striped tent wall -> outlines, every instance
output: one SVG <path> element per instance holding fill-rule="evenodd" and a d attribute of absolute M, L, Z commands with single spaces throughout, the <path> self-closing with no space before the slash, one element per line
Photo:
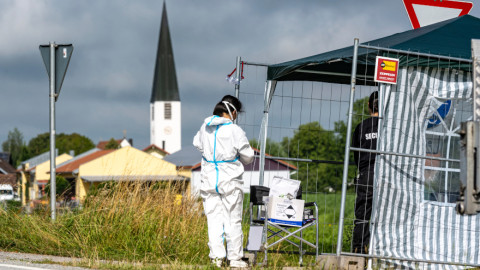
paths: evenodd
<path fill-rule="evenodd" d="M 377 157 L 375 172 L 374 207 L 372 215 L 372 232 L 371 253 L 376 256 L 401 258 L 470 264 L 480 264 L 480 215 L 470 216 L 461 216 L 456 213 L 454 204 L 428 201 L 424 199 L 425 185 L 424 173 L 425 159 L 392 155 L 381 155 Z M 439 104 L 434 100 L 457 99 L 470 99 L 472 95 L 471 74 L 459 70 L 413 67 L 399 69 L 398 85 L 381 85 L 385 99 L 384 116 L 379 129 L 378 149 L 382 151 L 419 155 L 426 155 L 425 121 L 432 112 L 432 104 Z M 458 267 L 417 262 L 380 260 L 382 264 L 393 264 L 402 268 L 453 269 Z"/>

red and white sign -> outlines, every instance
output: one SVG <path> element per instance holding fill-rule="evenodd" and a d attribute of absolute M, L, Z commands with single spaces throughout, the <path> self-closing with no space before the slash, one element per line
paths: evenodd
<path fill-rule="evenodd" d="M 421 27 L 439 22 L 461 16 L 468 14 L 473 7 L 473 3 L 468 1 L 450 0 L 403 0 L 404 5 L 411 22 L 413 28 L 416 29 Z"/>
<path fill-rule="evenodd" d="M 377 56 L 376 59 L 375 72 L 374 77 L 374 81 L 382 83 L 396 84 L 397 82 L 399 60 L 394 58 L 390 58 L 379 56 Z"/>

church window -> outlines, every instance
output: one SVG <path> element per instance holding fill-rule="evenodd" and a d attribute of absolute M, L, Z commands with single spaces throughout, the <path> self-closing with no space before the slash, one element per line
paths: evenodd
<path fill-rule="evenodd" d="M 171 119 L 172 117 L 172 112 L 171 103 L 165 103 L 164 112 L 165 119 Z"/>

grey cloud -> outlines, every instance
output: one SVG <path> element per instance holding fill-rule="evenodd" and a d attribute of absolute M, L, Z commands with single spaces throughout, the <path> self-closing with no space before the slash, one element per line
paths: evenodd
<path fill-rule="evenodd" d="M 95 140 L 123 137 L 123 130 L 127 130 L 127 136 L 133 138 L 135 146 L 141 148 L 149 145 L 149 103 L 163 1 L 93 0 L 74 1 L 54 0 L 26 0 L 22 1 L 4 1 L 0 3 L 0 75 L 1 85 L 0 114 L 8 117 L 0 123 L 0 141 L 5 141 L 9 130 L 17 126 L 28 140 L 40 133 L 48 131 L 48 79 L 37 47 L 50 41 L 74 43 L 75 49 L 57 106 L 57 132 L 78 132 Z M 167 8 L 182 103 L 182 140 L 184 145 L 191 144 L 191 139 L 205 117 L 210 114 L 215 102 L 225 94 L 233 94 L 233 86 L 225 81 L 225 76 L 234 68 L 236 55 L 253 62 L 277 63 L 351 45 L 355 36 L 365 41 L 411 29 L 402 1 L 347 0 L 343 1 L 291 0 L 198 1 L 188 0 L 168 0 Z M 250 69 L 249 77 L 242 83 L 246 87 L 248 83 L 263 86 L 264 76 Z M 244 95 L 245 101 L 257 106 L 253 97 Z M 257 136 L 255 128 L 249 128 L 248 135 L 253 138 Z M 472 15 L 478 16 L 479 12 L 475 6 Z"/>

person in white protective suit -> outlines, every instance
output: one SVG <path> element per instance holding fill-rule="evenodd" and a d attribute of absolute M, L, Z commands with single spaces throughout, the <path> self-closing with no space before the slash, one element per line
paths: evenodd
<path fill-rule="evenodd" d="M 202 153 L 200 194 L 203 200 L 204 210 L 207 218 L 210 253 L 209 257 L 216 266 L 221 267 L 226 257 L 230 262 L 230 268 L 241 268 L 248 267 L 247 263 L 242 260 L 243 254 L 242 214 L 244 194 L 242 189 L 243 185 L 242 177 L 244 170 L 243 164 L 250 164 L 254 158 L 254 153 L 243 130 L 233 122 L 242 108 L 241 102 L 235 97 L 227 95 L 216 105 L 212 116 L 207 117 L 194 138 L 193 145 Z M 227 252 L 224 245 L 224 235 L 227 243 Z"/>

